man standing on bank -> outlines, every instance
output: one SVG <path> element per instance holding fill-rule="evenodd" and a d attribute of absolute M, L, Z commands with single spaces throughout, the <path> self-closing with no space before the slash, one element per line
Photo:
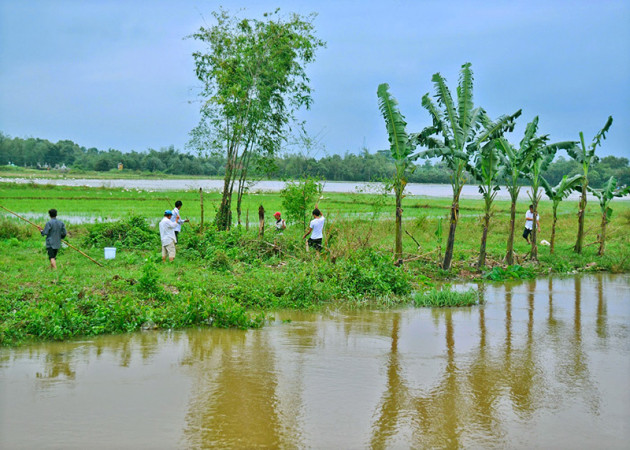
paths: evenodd
<path fill-rule="evenodd" d="M 305 233 L 303 236 L 303 240 L 310 234 L 312 235 L 308 240 L 308 246 L 313 248 L 319 252 L 322 249 L 323 231 L 325 220 L 318 208 L 313 209 L 313 219 L 310 223 L 309 229 Z"/>
<path fill-rule="evenodd" d="M 189 222 L 189 219 L 182 220 L 180 216 L 180 210 L 182 206 L 182 202 L 178 199 L 175 203 L 175 207 L 172 211 L 172 221 L 178 225 L 174 228 L 175 240 L 176 245 L 178 241 L 178 235 L 181 230 L 181 224 Z"/>
<path fill-rule="evenodd" d="M 42 236 L 46 236 L 46 247 L 48 255 L 50 261 L 51 269 L 57 269 L 56 258 L 58 251 L 61 247 L 61 240 L 66 237 L 67 233 L 63 222 L 57 219 L 57 209 L 50 209 L 48 212 L 51 219 L 46 223 L 44 228 L 38 227 Z"/>
<path fill-rule="evenodd" d="M 176 252 L 175 247 L 176 238 L 174 231 L 177 225 L 178 224 L 171 220 L 173 214 L 171 210 L 166 210 L 164 213 L 164 218 L 159 222 L 159 227 L 162 249 L 162 261 L 165 262 L 168 255 L 170 263 L 174 260 Z"/>
<path fill-rule="evenodd" d="M 532 232 L 533 228 L 534 214 L 533 209 L 533 205 L 529 205 L 529 210 L 526 214 L 526 222 L 525 227 L 523 233 L 523 237 L 529 244 L 531 243 L 529 237 Z M 536 221 L 537 231 L 540 232 L 539 215 L 540 214 L 536 214 Z"/>

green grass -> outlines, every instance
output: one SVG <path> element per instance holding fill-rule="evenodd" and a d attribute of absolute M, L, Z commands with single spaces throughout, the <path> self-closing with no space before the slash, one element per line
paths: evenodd
<path fill-rule="evenodd" d="M 414 295 L 414 305 L 421 307 L 459 307 L 472 306 L 480 303 L 478 292 L 472 289 L 462 292 L 445 289 L 442 290 L 432 289 L 428 291 Z"/>
<path fill-rule="evenodd" d="M 410 293 L 425 290 L 437 281 L 459 279 L 520 279 L 549 274 L 598 271 L 630 272 L 630 201 L 615 201 L 612 205 L 615 212 L 607 232 L 606 256 L 598 257 L 595 243 L 600 219 L 598 206 L 591 201 L 587 209 L 585 248 L 582 256 L 572 252 L 577 226 L 577 202 L 562 202 L 557 229 L 556 255 L 549 254 L 549 247 L 540 246 L 538 264 L 524 259 L 529 247 L 520 236 L 523 227 L 519 217 L 515 242 L 518 264 L 509 268 L 502 265 L 508 228 L 509 202 L 500 201 L 496 203 L 488 241 L 488 267 L 479 270 L 475 267 L 481 232 L 482 200 L 462 200 L 452 268 L 448 272 L 440 269 L 435 232 L 438 220 L 448 214 L 450 199 L 404 198 L 404 228 L 420 245 L 404 233 L 404 266 L 399 268 L 392 266 L 394 237 L 394 199 L 368 194 L 327 194 L 319 205 L 327 219 L 325 232 L 327 249 L 321 256 L 304 250 L 301 227 L 292 223 L 280 237 L 269 227 L 262 239 L 258 237 L 257 222 L 249 231 L 236 227 L 229 232 L 214 232 L 211 223 L 220 197 L 218 192 L 205 193 L 206 231 L 200 232 L 199 192 L 143 192 L 104 188 L 93 189 L 0 183 L 0 204 L 43 225 L 47 209 L 58 208 L 60 217 L 97 217 L 115 222 L 77 225 L 67 222 L 68 240 L 104 265 L 103 269 L 69 248 L 60 252 L 57 272 L 49 269 L 42 236 L 33 228 L 0 209 L 0 343 L 7 346 L 38 339 L 66 339 L 76 336 L 132 331 L 149 322 L 160 328 L 207 326 L 239 327 L 260 326 L 266 311 L 278 308 L 314 309 L 328 306 L 356 308 L 368 305 L 385 308 L 417 301 Z M 174 264 L 162 264 L 157 226 L 164 210 L 177 199 L 184 201 L 183 216 L 192 219 L 184 227 Z M 244 210 L 250 209 L 250 221 L 261 203 L 267 212 L 267 226 L 272 225 L 272 213 L 282 208 L 279 193 L 251 193 L 244 198 Z M 542 201 L 540 209 L 542 232 L 539 238 L 550 240 L 551 202 Z M 105 245 L 117 247 L 117 258 L 107 261 L 102 258 Z M 518 211 L 526 211 L 527 201 L 518 203 Z M 443 249 L 447 231 L 444 224 Z"/>

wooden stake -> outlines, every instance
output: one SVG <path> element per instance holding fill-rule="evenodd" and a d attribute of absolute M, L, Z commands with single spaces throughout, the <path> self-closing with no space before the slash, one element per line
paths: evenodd
<path fill-rule="evenodd" d="M 65 240 L 61 240 L 63 242 L 71 248 L 78 252 L 95 263 L 101 267 L 104 267 L 100 263 L 89 256 L 77 248 L 75 247 Z M 16 213 L 1 205 L 0 204 L 0 208 L 4 209 L 14 215 L 41 230 L 41 227 L 38 225 L 23 217 Z"/>
<path fill-rule="evenodd" d="M 264 215 L 265 211 L 263 205 L 259 205 L 259 236 L 262 238 L 264 235 L 264 226 L 265 222 Z"/>
<path fill-rule="evenodd" d="M 199 188 L 200 201 L 201 219 L 200 227 L 200 231 L 203 232 L 204 224 L 204 212 L 203 193 L 202 188 Z"/>

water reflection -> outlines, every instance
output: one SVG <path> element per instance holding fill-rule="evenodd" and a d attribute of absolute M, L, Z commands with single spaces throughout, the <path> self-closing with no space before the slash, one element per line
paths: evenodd
<path fill-rule="evenodd" d="M 198 448 L 213 447 L 368 447 L 373 448 L 410 447 L 594 447 L 622 448 L 630 437 L 625 421 L 630 411 L 630 342 L 628 328 L 630 321 L 630 276 L 595 276 L 571 279 L 543 279 L 520 283 L 477 286 L 486 301 L 485 306 L 462 309 L 410 309 L 382 312 L 279 313 L 277 318 L 292 318 L 292 323 L 277 322 L 259 331 L 195 330 L 177 333 L 147 333 L 0 351 L 0 448 L 34 447 L 54 440 L 64 447 L 94 446 L 94 433 L 102 433 L 103 447 L 128 446 L 136 438 L 141 446 Z M 91 408 L 98 399 L 99 415 L 95 417 Z M 33 431 L 31 423 L 44 424 Z"/>

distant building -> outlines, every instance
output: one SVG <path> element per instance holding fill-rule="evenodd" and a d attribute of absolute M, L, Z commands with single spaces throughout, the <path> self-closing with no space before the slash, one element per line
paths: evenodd
<path fill-rule="evenodd" d="M 118 170 L 123 170 L 123 163 L 119 162 L 118 165 Z"/>

